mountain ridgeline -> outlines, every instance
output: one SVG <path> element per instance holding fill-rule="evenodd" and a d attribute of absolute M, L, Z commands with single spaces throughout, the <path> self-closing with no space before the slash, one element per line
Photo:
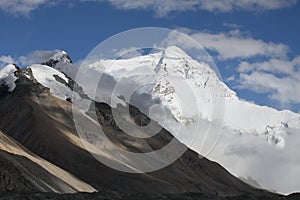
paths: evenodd
<path fill-rule="evenodd" d="M 91 103 L 95 109 L 80 113 L 81 117 L 94 123 L 99 123 L 107 137 L 112 141 L 116 148 L 121 148 L 133 152 L 148 152 L 154 149 L 159 149 L 166 145 L 172 140 L 176 138 L 157 123 L 160 128 L 160 132 L 154 136 L 146 139 L 136 138 L 125 133 L 118 126 L 114 119 L 112 112 L 116 113 L 125 123 L 134 123 L 141 126 L 147 125 L 150 119 L 136 107 L 130 104 L 120 105 L 114 108 L 105 103 L 92 100 L 82 89 L 78 92 L 73 90 L 73 86 L 80 87 L 72 79 L 56 69 L 54 66 L 62 62 L 71 63 L 71 58 L 64 52 L 56 52 L 53 56 L 41 64 L 33 65 L 23 69 L 14 65 L 9 65 L 0 70 L 0 181 L 0 199 L 18 199 L 23 198 L 42 199 L 46 198 L 57 199 L 275 199 L 296 198 L 295 196 L 285 197 L 252 187 L 234 176 L 217 163 L 202 157 L 197 153 L 189 149 L 177 160 L 165 168 L 153 172 L 137 174 L 125 173 L 111 168 L 101 163 L 87 151 L 81 139 L 77 134 L 72 112 L 72 104 L 71 97 L 81 99 L 83 103 Z M 129 107 L 132 120 L 128 120 L 123 113 Z M 93 111 L 97 112 L 97 118 L 92 118 L 89 113 Z"/>

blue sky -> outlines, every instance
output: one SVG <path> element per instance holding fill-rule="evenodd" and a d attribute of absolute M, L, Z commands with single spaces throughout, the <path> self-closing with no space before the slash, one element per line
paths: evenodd
<path fill-rule="evenodd" d="M 26 0 L 1 0 L 0 5 L 0 67 L 8 62 L 13 61 L 25 67 L 32 57 L 32 52 L 37 51 L 59 49 L 65 50 L 75 62 L 82 59 L 100 42 L 118 33 L 132 28 L 153 26 L 181 30 L 187 33 L 205 47 L 214 57 L 216 63 L 226 84 L 235 90 L 240 97 L 263 105 L 267 105 L 280 109 L 290 109 L 296 112 L 300 110 L 300 63 L 300 42 L 299 38 L 300 32 L 300 4 L 295 0 L 261 0 L 245 1 L 225 0 L 165 1 L 150 0 L 146 1 L 114 0 L 84 0 L 73 1 L 59 0 L 55 1 L 41 0 L 34 1 Z"/>

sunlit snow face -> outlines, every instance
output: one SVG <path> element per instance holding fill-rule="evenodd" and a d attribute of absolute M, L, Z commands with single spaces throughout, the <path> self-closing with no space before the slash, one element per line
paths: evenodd
<path fill-rule="evenodd" d="M 224 96 L 235 96 L 234 92 L 224 90 L 219 88 L 225 88 L 216 73 L 211 67 L 215 66 L 204 49 L 189 37 L 177 32 L 175 34 L 182 38 L 187 37 L 186 41 L 193 45 L 193 49 L 186 49 L 191 53 L 188 54 L 180 48 L 185 48 L 185 43 L 179 43 L 175 46 L 170 45 L 175 32 L 166 29 L 147 28 L 143 29 L 137 29 L 119 34 L 103 42 L 93 50 L 79 68 L 76 76 L 76 80 L 90 97 L 98 101 L 107 103 L 113 107 L 117 107 L 119 103 L 126 107 L 128 103 L 132 104 L 152 118 L 151 124 L 141 128 L 153 132 L 147 136 L 152 136 L 160 132 L 152 127 L 156 120 L 162 127 L 168 130 L 182 142 L 190 146 L 195 143 L 201 150 L 201 155 L 207 155 L 213 148 L 218 139 L 221 132 L 224 113 Z M 146 159 L 148 164 L 144 166 L 134 166 L 141 172 L 153 171 L 167 166 L 184 153 L 186 149 L 176 148 L 172 142 L 164 148 L 179 149 L 169 158 L 158 159 L 166 161 L 162 163 L 154 162 L 154 164 L 149 163 L 149 155 L 131 155 L 116 149 L 121 154 L 129 156 L 131 160 Z M 133 134 L 135 129 L 142 129 L 129 123 L 122 129 L 122 122 L 118 123 L 118 116 L 114 116 L 115 121 L 128 136 Z M 156 155 L 162 156 L 167 155 L 162 148 L 161 152 L 152 152 Z M 143 139 L 146 135 L 132 135 Z M 129 111 L 127 119 L 130 119 Z M 210 123 L 214 123 L 213 129 Z M 132 172 L 132 168 L 127 170 Z"/>
<path fill-rule="evenodd" d="M 278 111 L 268 107 L 263 107 L 245 101 L 238 98 L 235 92 L 228 88 L 221 80 L 215 71 L 211 69 L 211 63 L 206 55 L 197 56 L 189 49 L 184 48 L 182 37 L 176 41 L 170 42 L 174 36 L 164 35 L 160 44 L 170 44 L 180 46 L 184 51 L 177 47 L 172 46 L 167 48 L 156 44 L 153 48 L 136 48 L 135 43 L 130 43 L 130 48 L 125 49 L 123 42 L 116 42 L 123 45 L 113 48 L 107 43 L 102 47 L 91 54 L 82 64 L 77 74 L 77 81 L 83 86 L 85 91 L 94 99 L 105 102 L 115 107 L 119 104 L 125 105 L 131 103 L 160 123 L 164 128 L 168 130 L 182 142 L 200 154 L 218 162 L 236 176 L 251 177 L 264 187 L 284 192 L 291 192 L 290 188 L 300 187 L 297 182 L 286 184 L 287 177 L 299 176 L 298 170 L 300 166 L 299 160 L 293 156 L 299 149 L 296 143 L 300 126 L 300 118 L 298 114 L 287 111 Z M 155 170 L 163 167 L 175 160 L 175 158 L 163 163 L 157 163 Z M 142 168 L 145 166 L 134 166 L 145 171 L 151 171 L 155 168 Z M 137 158 L 128 156 L 133 160 L 141 162 L 142 157 Z M 282 162 L 290 163 L 287 165 L 281 165 Z M 86 70 L 80 70 L 83 65 Z M 132 135 L 136 137 L 143 137 L 145 136 Z M 275 181 L 275 177 L 282 181 Z M 116 150 L 111 145 L 110 149 Z M 269 170 L 264 170 L 267 165 Z M 104 54 L 98 54 L 103 50 Z M 220 132 L 222 135 L 219 141 Z"/>

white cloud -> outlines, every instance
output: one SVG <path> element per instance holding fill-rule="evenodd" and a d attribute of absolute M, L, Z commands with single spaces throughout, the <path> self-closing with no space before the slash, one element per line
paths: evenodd
<path fill-rule="evenodd" d="M 285 58 L 289 50 L 288 46 L 284 44 L 271 42 L 266 42 L 260 39 L 256 39 L 243 32 L 239 30 L 235 30 L 227 32 L 215 33 L 210 33 L 203 31 L 193 31 L 189 29 L 185 28 L 181 28 L 177 30 L 184 33 L 185 33 L 192 37 L 196 41 L 205 48 L 217 53 L 219 59 L 224 60 L 229 59 L 244 58 L 242 59 L 252 58 L 257 56 L 261 56 L 279 58 Z M 186 48 L 195 48 L 195 42 L 188 38 L 176 33 L 177 32 L 171 32 L 167 39 L 166 38 L 164 42 L 170 45 L 175 45 L 177 44 Z"/>
<path fill-rule="evenodd" d="M 266 61 L 261 62 L 257 62 L 253 63 L 245 62 L 240 63 L 238 70 L 240 72 L 245 73 L 254 71 L 269 72 L 275 74 L 280 73 L 285 74 L 289 74 L 291 75 L 295 73 L 295 68 L 300 65 L 300 56 L 299 56 L 290 61 L 288 60 L 275 59 L 271 59 Z"/>
<path fill-rule="evenodd" d="M 279 149 L 271 145 L 266 145 L 265 141 L 261 140 L 259 137 L 245 134 L 237 137 L 236 135 L 232 134 L 232 131 L 224 129 L 221 137 L 210 156 L 210 159 L 215 160 L 235 175 L 240 176 L 247 177 L 249 176 L 256 180 L 263 188 L 275 190 L 284 194 L 288 194 L 295 191 L 299 191 L 300 185 L 299 179 L 300 175 L 299 166 L 300 168 L 300 160 L 298 156 L 294 156 L 299 153 L 299 144 L 300 138 L 297 130 L 289 130 L 285 148 Z"/>
<path fill-rule="evenodd" d="M 229 77 L 225 80 L 228 82 L 235 81 L 235 76 L 234 75 Z"/>
<path fill-rule="evenodd" d="M 55 53 L 60 50 L 37 50 L 25 56 L 21 56 L 16 59 L 16 63 L 20 65 L 25 67 L 30 65 L 32 64 L 41 63 L 47 60 L 48 59 Z"/>
<path fill-rule="evenodd" d="M 191 31 L 185 28 L 181 28 L 176 30 L 170 31 L 166 38 L 165 38 L 158 44 L 154 44 L 154 48 L 160 49 L 164 49 L 170 46 L 176 46 L 180 48 L 185 51 L 188 55 L 197 60 L 201 62 L 205 62 L 213 66 L 215 65 L 213 59 L 208 53 L 202 44 L 198 42 L 192 37 L 188 36 Z"/>
<path fill-rule="evenodd" d="M 196 10 L 199 5 L 199 1 L 189 0 L 170 0 L 166 1 L 156 0 L 140 0 L 136 1 L 128 0 L 106 0 L 116 7 L 120 9 L 130 10 L 137 9 L 153 9 L 155 13 L 156 13 L 158 17 L 162 17 L 167 16 L 170 12 L 175 11 L 181 11 Z"/>
<path fill-rule="evenodd" d="M 264 72 L 253 72 L 250 74 L 240 74 L 240 77 L 238 81 L 239 84 L 237 88 L 251 90 L 258 93 L 264 93 L 269 94 L 270 98 L 278 101 L 284 104 L 291 104 L 300 102 L 300 73 L 296 71 L 294 75 L 281 77 L 270 73 Z"/>
<path fill-rule="evenodd" d="M 20 15 L 27 16 L 33 11 L 37 9 L 41 6 L 47 4 L 53 4 L 54 1 L 46 0 L 1 0 L 0 3 L 0 9 L 7 13 L 9 13 L 15 15 Z"/>
<path fill-rule="evenodd" d="M 6 56 L 2 55 L 1 57 L 0 55 L 0 67 L 2 67 L 6 65 L 7 64 L 9 64 L 14 63 L 14 59 L 10 56 Z"/>
<path fill-rule="evenodd" d="M 193 38 L 188 36 L 191 32 L 191 30 L 186 28 L 179 28 L 179 29 L 172 31 L 169 32 L 167 37 L 162 40 L 160 44 L 155 44 L 155 47 L 158 48 L 165 48 L 169 46 L 177 46 L 181 48 L 186 51 L 187 51 L 194 48 L 195 49 L 204 49 L 202 45 L 203 44 L 201 44 L 193 39 Z"/>
<path fill-rule="evenodd" d="M 245 62 L 240 63 L 238 68 L 239 76 L 236 80 L 238 84 L 236 88 L 250 90 L 258 93 L 269 94 L 270 98 L 279 102 L 283 104 L 296 104 L 300 102 L 300 56 L 298 56 L 293 59 L 289 60 L 274 59 L 270 59 L 262 62 L 257 62 L 253 63 Z"/>
<path fill-rule="evenodd" d="M 247 10 L 254 11 L 273 10 L 291 6 L 296 4 L 297 0 L 243 0 L 169 0 L 165 1 L 157 0 L 138 0 L 134 1 L 130 0 L 82 0 L 85 1 L 97 1 L 101 2 L 105 1 L 109 2 L 116 7 L 120 9 L 128 10 L 141 9 L 151 9 L 155 12 L 158 17 L 162 17 L 166 16 L 171 12 L 176 11 L 174 12 L 190 11 L 205 10 L 211 12 L 231 12 L 237 10 Z"/>
<path fill-rule="evenodd" d="M 204 32 L 200 32 L 192 33 L 191 36 L 198 42 L 206 48 L 218 53 L 218 58 L 221 59 L 248 58 L 257 56 L 280 57 L 285 57 L 288 51 L 288 47 L 283 44 L 279 44 L 271 42 L 266 42 L 259 39 L 255 39 L 251 37 L 244 34 L 238 30 L 234 30 L 236 31 L 231 31 L 227 33 L 221 33 L 213 34 Z"/>
<path fill-rule="evenodd" d="M 271 0 L 273 1 L 267 0 L 199 0 L 201 9 L 208 10 L 208 11 L 229 12 L 235 10 L 248 10 L 252 11 L 263 10 L 273 10 L 282 8 L 297 4 L 297 0 Z"/>
<path fill-rule="evenodd" d="M 148 9 L 152 9 L 156 14 L 156 16 L 161 17 L 167 16 L 169 13 L 174 12 L 192 11 L 205 10 L 211 12 L 229 12 L 243 10 L 256 11 L 272 10 L 279 9 L 291 6 L 296 4 L 297 0 L 230 0 L 169 0 L 165 1 L 157 0 L 134 0 L 136 1 L 128 0 L 78 0 L 74 3 L 95 2 L 109 2 L 114 6 L 119 9 L 127 10 Z M 44 5 L 50 5 L 63 2 L 68 2 L 65 0 L 57 0 L 53 1 L 49 0 L 0 0 L 0 9 L 5 12 L 10 13 L 16 15 L 20 15 L 27 16 L 33 11 L 39 8 Z"/>
<path fill-rule="evenodd" d="M 224 22 L 223 25 L 225 27 L 233 29 L 237 29 L 242 28 L 240 27 L 242 26 L 237 24 Z"/>
<path fill-rule="evenodd" d="M 53 54 L 61 50 L 39 50 L 32 52 L 25 56 L 16 57 L 14 58 L 10 56 L 3 56 L 5 55 L 0 56 L 0 66 L 4 66 L 4 65 L 13 63 L 21 66 L 22 67 L 26 67 L 32 64 L 35 64 L 44 62 L 50 58 Z"/>

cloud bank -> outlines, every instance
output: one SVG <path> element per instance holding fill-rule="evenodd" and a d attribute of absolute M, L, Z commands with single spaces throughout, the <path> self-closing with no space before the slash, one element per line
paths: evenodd
<path fill-rule="evenodd" d="M 127 10 L 146 9 L 150 9 L 154 11 L 157 17 L 163 17 L 168 15 L 172 12 L 195 11 L 206 10 L 204 11 L 220 13 L 238 11 L 242 10 L 251 11 L 257 11 L 274 10 L 283 8 L 291 6 L 296 4 L 298 0 L 271 0 L 273 1 L 265 0 L 169 0 L 165 1 L 157 0 L 140 0 L 136 1 L 126 0 L 83 0 L 86 1 L 101 2 L 105 1 L 110 3 L 114 6 L 120 9 Z"/>
<path fill-rule="evenodd" d="M 136 1 L 128 0 L 78 0 L 71 3 L 83 3 L 88 2 L 101 3 L 105 2 L 109 3 L 115 7 L 119 9 L 126 10 L 153 10 L 156 17 L 164 17 L 168 15 L 173 12 L 198 11 L 207 11 L 209 12 L 220 13 L 238 11 L 244 10 L 253 12 L 281 9 L 295 5 L 297 2 L 297 0 L 230 0 L 168 0 L 164 1 L 158 0 L 134 0 Z M 30 13 L 46 5 L 51 5 L 69 2 L 65 0 L 53 0 L 55 1 L 47 0 L 0 0 L 0 9 L 5 12 L 18 16 L 29 16 Z"/>

